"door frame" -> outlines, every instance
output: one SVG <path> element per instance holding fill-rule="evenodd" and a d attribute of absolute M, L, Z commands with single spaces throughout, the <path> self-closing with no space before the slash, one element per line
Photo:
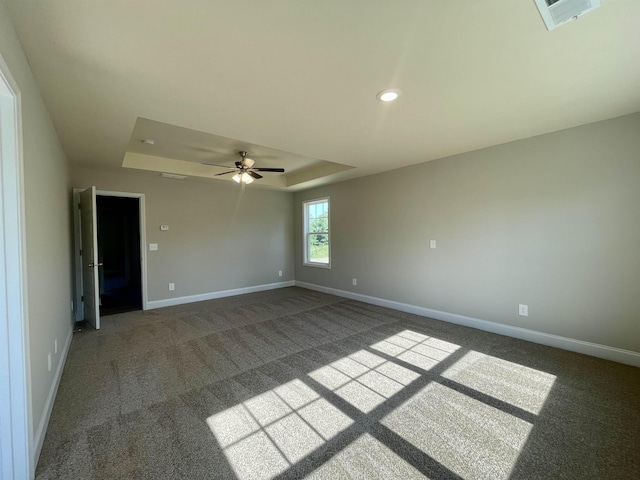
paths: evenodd
<path fill-rule="evenodd" d="M 0 479 L 23 478 L 32 478 L 34 471 L 32 425 L 31 382 L 27 285 L 26 250 L 21 94 L 4 59 L 0 56 L 0 141 L 0 364 L 0 391 L 4 392 L 0 397 Z"/>
<path fill-rule="evenodd" d="M 74 318 L 75 322 L 83 320 L 84 316 L 84 306 L 81 300 L 82 294 L 82 267 L 80 253 L 81 242 L 80 219 L 79 211 L 78 207 L 79 203 L 79 194 L 84 188 L 73 188 L 73 199 L 74 243 L 74 269 L 75 273 L 74 304 Z M 147 279 L 146 235 L 145 194 L 139 193 L 99 190 L 96 190 L 96 197 L 103 196 L 134 198 L 138 198 L 139 212 L 141 275 L 142 305 L 142 310 L 148 310 Z"/>

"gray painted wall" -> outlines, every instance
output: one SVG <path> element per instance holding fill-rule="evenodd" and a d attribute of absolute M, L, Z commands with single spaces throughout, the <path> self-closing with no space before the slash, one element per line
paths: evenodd
<path fill-rule="evenodd" d="M 259 188 L 254 185 L 244 190 L 234 182 L 209 182 L 171 179 L 127 169 L 120 171 L 74 168 L 72 172 L 72 187 L 83 188 L 94 185 L 100 190 L 145 193 L 147 243 L 158 243 L 158 251 L 147 251 L 149 288 L 147 300 L 152 301 L 293 280 L 293 209 L 292 194 Z M 169 231 L 160 231 L 160 224 L 169 224 Z M 175 291 L 168 291 L 168 282 L 175 282 Z M 283 270 L 283 277 L 278 276 L 278 270 Z"/>
<path fill-rule="evenodd" d="M 640 114 L 636 114 L 515 142 L 295 194 L 295 228 L 296 280 L 420 306 L 640 352 Z M 302 266 L 302 201 L 327 195 L 331 197 L 332 270 Z M 518 303 L 529 305 L 529 317 L 518 316 Z M 429 239 L 437 239 L 437 249 L 429 249 Z M 358 277 L 358 287 L 351 286 L 351 277 Z"/>
<path fill-rule="evenodd" d="M 21 92 L 24 175 L 27 281 L 30 357 L 33 429 L 35 433 L 43 417 L 46 401 L 52 386 L 56 370 L 60 362 L 63 346 L 72 329 L 71 312 L 71 270 L 70 233 L 67 160 L 61 148 L 51 121 L 6 10 L 4 3 L 0 1 L 0 52 Z M 47 356 L 50 351 L 52 356 L 52 370 L 48 371 Z M 58 340 L 58 353 L 54 354 L 54 342 Z"/>

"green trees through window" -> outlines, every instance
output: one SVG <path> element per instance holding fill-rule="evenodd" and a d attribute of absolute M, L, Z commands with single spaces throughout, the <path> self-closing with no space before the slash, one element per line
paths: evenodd
<path fill-rule="evenodd" d="M 321 266 L 329 266 L 330 262 L 329 212 L 329 198 L 304 203 L 305 221 L 305 264 L 318 264 Z"/>

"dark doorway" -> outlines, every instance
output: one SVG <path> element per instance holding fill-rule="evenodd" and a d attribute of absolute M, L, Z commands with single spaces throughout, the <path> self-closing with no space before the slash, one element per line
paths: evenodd
<path fill-rule="evenodd" d="M 102 196 L 98 195 L 96 199 L 97 210 L 98 238 L 98 250 L 99 262 L 104 263 L 99 272 L 101 306 L 100 311 L 101 316 L 142 309 L 141 270 L 140 253 L 139 198 Z"/>

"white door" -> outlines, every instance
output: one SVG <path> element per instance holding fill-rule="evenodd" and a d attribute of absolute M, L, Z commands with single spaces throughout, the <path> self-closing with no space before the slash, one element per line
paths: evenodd
<path fill-rule="evenodd" d="M 81 219 L 81 237 L 82 253 L 81 257 L 82 265 L 83 291 L 84 319 L 96 329 L 100 329 L 100 313 L 99 309 L 100 303 L 99 290 L 98 269 L 101 264 L 98 261 L 97 226 L 96 191 L 96 187 L 93 186 L 81 192 L 80 193 Z"/>

